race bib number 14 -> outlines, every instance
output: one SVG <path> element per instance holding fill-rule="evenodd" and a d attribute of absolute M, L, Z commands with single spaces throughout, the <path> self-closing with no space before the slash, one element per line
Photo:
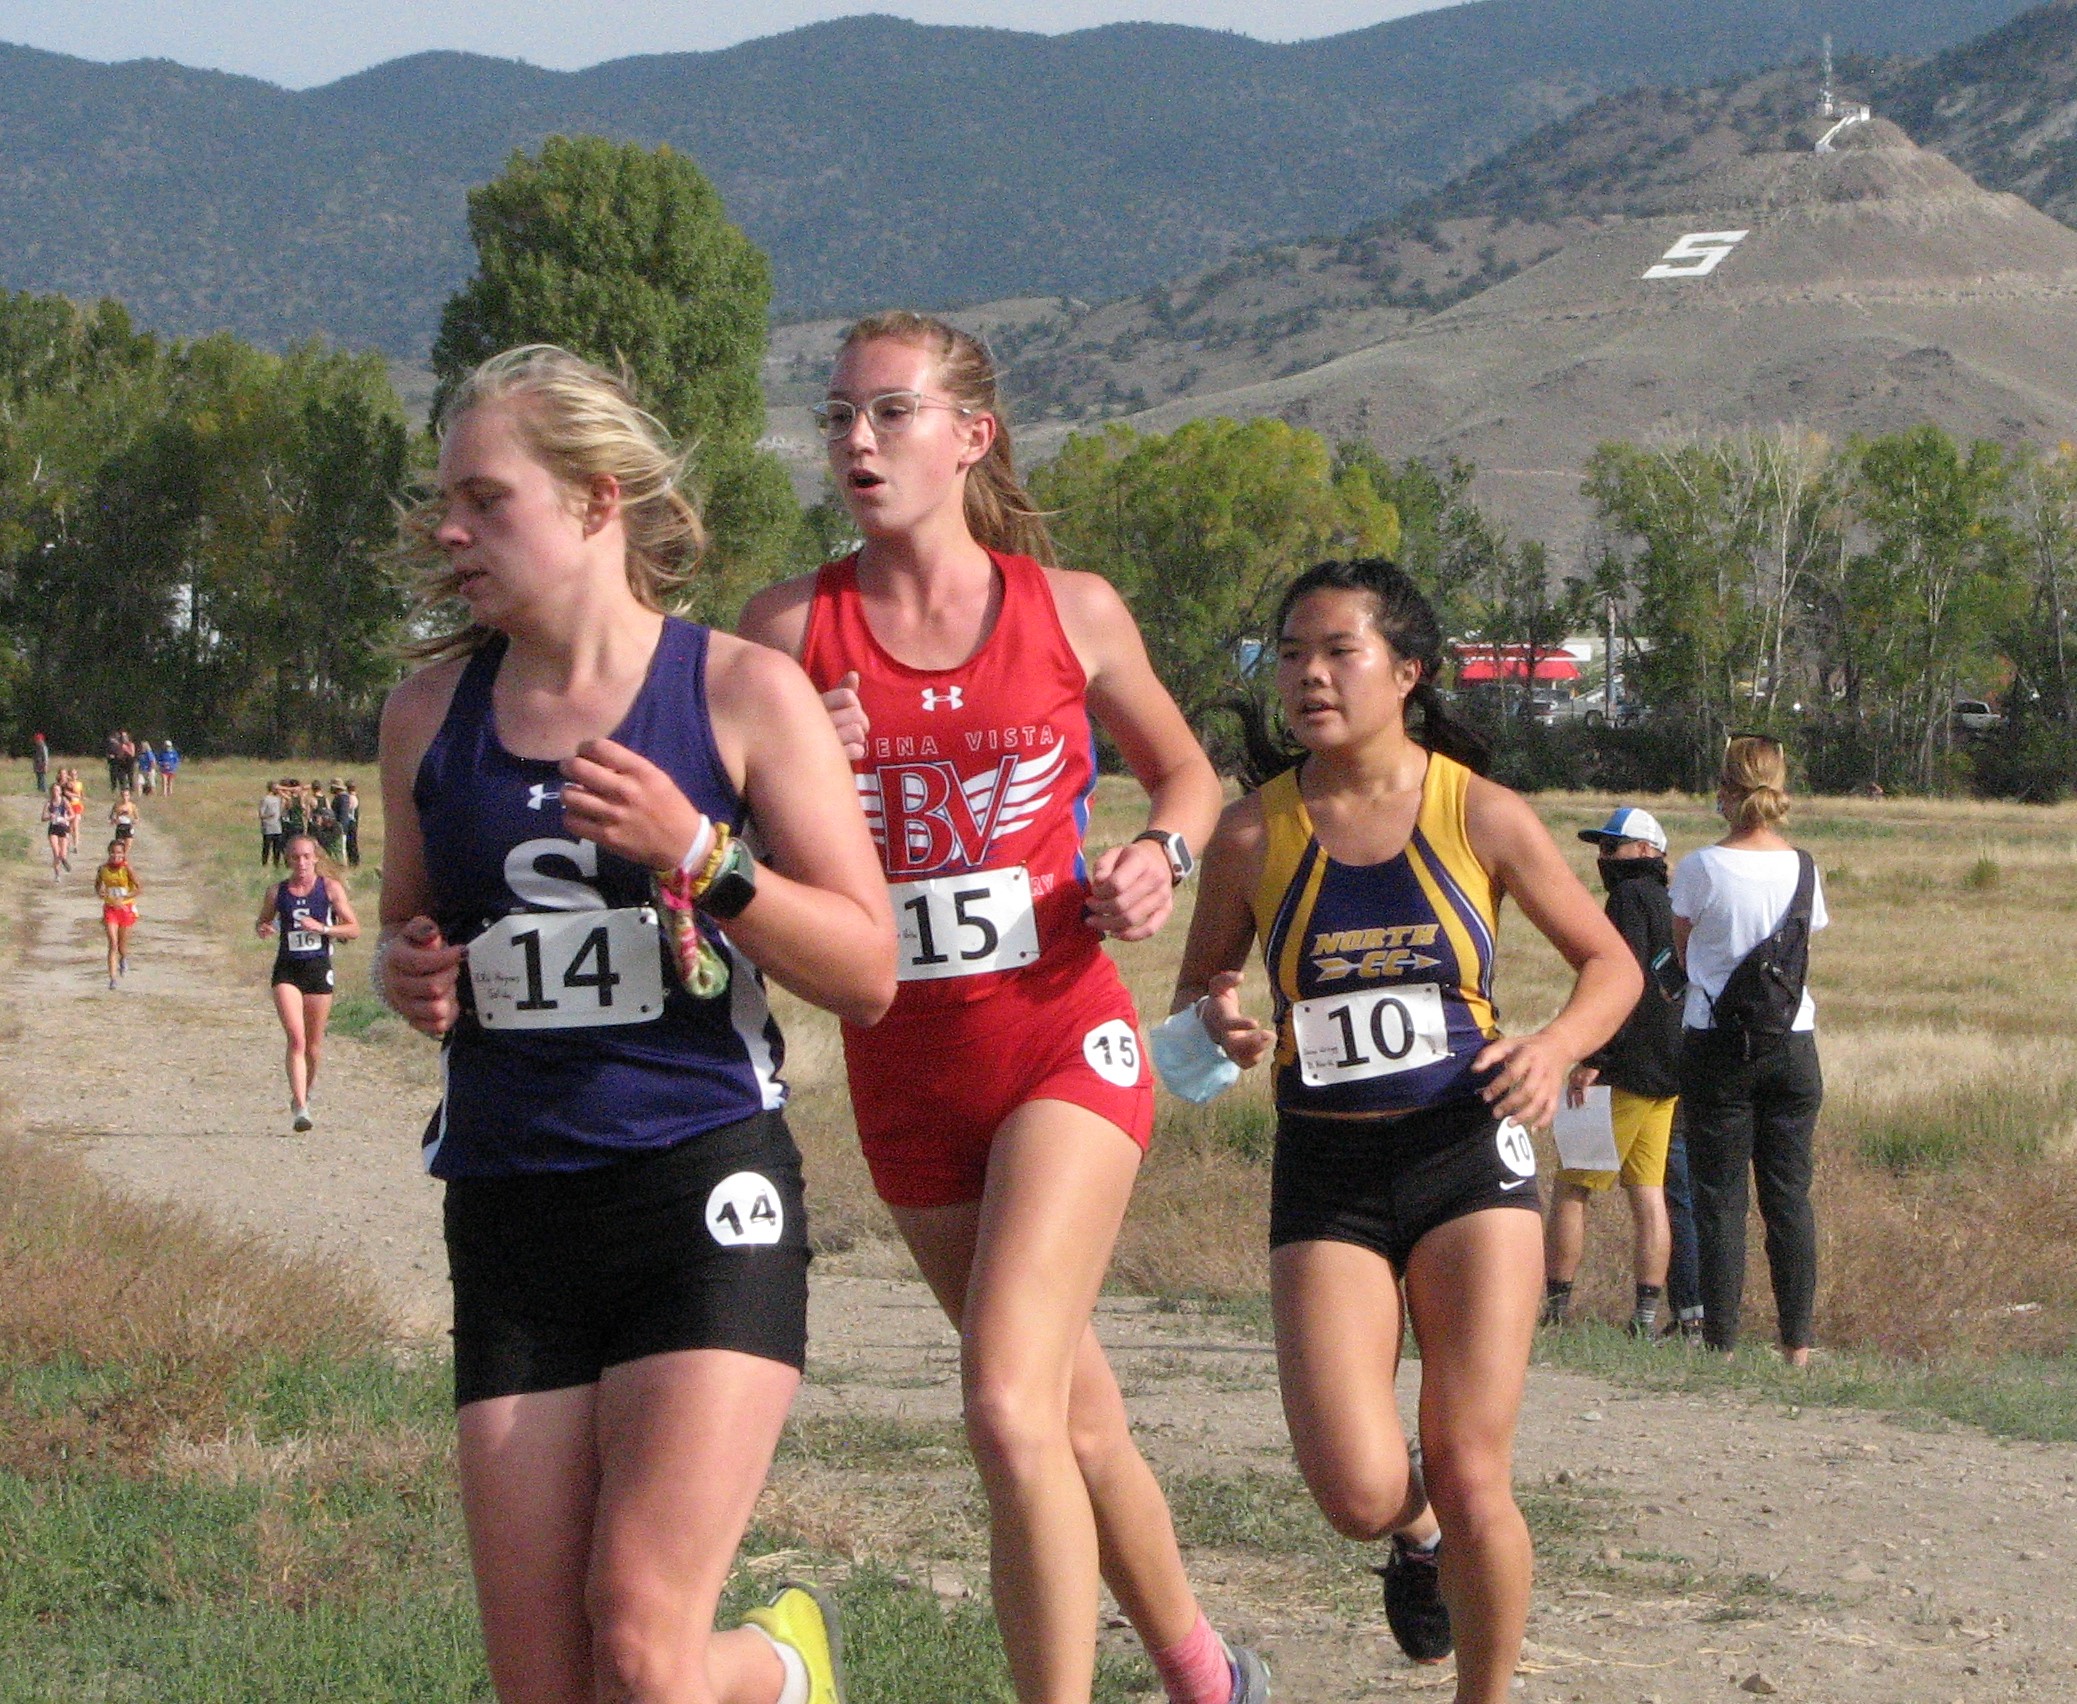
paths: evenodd
<path fill-rule="evenodd" d="M 902 981 L 936 980 L 1018 968 L 1038 960 L 1039 946 L 1029 873 L 1021 865 L 890 885 L 898 936 L 897 978 Z"/>
<path fill-rule="evenodd" d="M 1380 1078 L 1433 1064 L 1449 1058 L 1447 1019 L 1437 984 L 1402 985 L 1344 996 L 1320 997 L 1296 1003 L 1290 1010 L 1303 1083 L 1315 1087 Z"/>
<path fill-rule="evenodd" d="M 521 1029 L 596 1027 L 650 1022 L 662 1015 L 664 998 L 657 918 L 653 910 L 643 907 L 518 913 L 503 918 L 469 942 L 467 960 L 478 1020 L 488 1028 Z"/>

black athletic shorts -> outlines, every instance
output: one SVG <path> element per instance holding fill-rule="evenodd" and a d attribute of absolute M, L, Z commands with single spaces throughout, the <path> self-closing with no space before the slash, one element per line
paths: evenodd
<path fill-rule="evenodd" d="M 443 1215 L 454 1294 L 456 1404 L 595 1383 L 606 1368 L 656 1354 L 695 1349 L 728 1349 L 802 1368 L 806 1353 L 807 1243 L 800 1156 L 781 1114 L 765 1113 L 657 1152 L 579 1172 L 450 1180 Z"/>
<path fill-rule="evenodd" d="M 1348 1242 L 1377 1252 L 1402 1275 L 1415 1244 L 1436 1227 L 1486 1208 L 1503 1207 L 1540 1211 L 1534 1152 L 1525 1129 L 1513 1121 L 1497 1121 L 1483 1102 L 1475 1098 L 1395 1117 L 1359 1120 L 1325 1118 L 1287 1111 L 1280 1113 L 1273 1166 L 1270 1246 L 1314 1240 Z"/>
<path fill-rule="evenodd" d="M 310 997 L 335 993 L 334 969 L 328 959 L 297 959 L 278 954 L 270 980 L 273 985 L 289 984 Z"/>

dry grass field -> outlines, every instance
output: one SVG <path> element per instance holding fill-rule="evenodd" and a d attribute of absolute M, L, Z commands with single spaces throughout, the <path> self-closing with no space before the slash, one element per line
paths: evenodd
<path fill-rule="evenodd" d="M 2013 1351 L 2058 1353 L 2077 1345 L 2077 986 L 2065 968 L 2077 936 L 2077 809 L 1948 801 L 1799 799 L 1790 830 L 1817 855 L 1833 920 L 1812 952 L 1827 1100 L 1819 1135 L 1820 1343 L 1919 1358 Z M 1264 1288 L 1267 1167 L 1273 1124 L 1263 1072 L 1203 1110 L 1163 1097 L 1157 1140 L 1118 1250 L 1113 1287 L 1143 1294 L 1243 1299 Z M 796 1130 L 807 1155 L 817 1241 L 833 1249 L 892 1234 L 855 1148 L 834 1021 L 781 995 Z M 182 773 L 178 815 L 257 986 L 272 949 L 252 941 L 247 925 L 266 882 L 257 865 L 256 798 L 275 764 L 225 760 L 192 764 Z M 1497 988 L 1504 1024 L 1531 1027 L 1561 1002 L 1568 978 L 1559 958 L 1511 908 L 1503 916 Z M 1617 1320 L 1627 1311 L 1627 1242 L 1621 1206 L 1597 1205 L 1580 1290 L 1583 1312 Z M 1155 942 L 1113 949 L 1147 1020 L 1165 1012 L 1186 923 L 1181 915 Z M 1583 879 L 1594 885 L 1593 854 L 1574 831 L 1606 819 L 1611 797 L 1544 794 L 1534 802 Z M 378 905 L 383 826 L 372 769 L 354 771 L 366 802 L 356 900 L 370 922 Z M 1675 858 L 1721 832 L 1703 800 L 1671 795 L 1639 799 L 1667 826 Z M 366 951 L 346 958 L 337 1023 L 348 1034 L 397 1029 L 365 994 Z M 1109 779 L 1099 788 L 1092 840 L 1104 844 L 1140 824 L 1141 798 L 1131 783 Z M 1746 1327 L 1760 1340 L 1772 1329 L 1771 1306 L 1755 1233 Z"/>

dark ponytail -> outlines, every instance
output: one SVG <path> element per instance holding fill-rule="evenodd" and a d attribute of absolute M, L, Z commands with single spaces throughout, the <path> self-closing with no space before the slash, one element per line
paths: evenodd
<path fill-rule="evenodd" d="M 1489 770 L 1493 755 L 1486 739 L 1450 715 L 1436 684 L 1443 665 L 1442 636 L 1434 611 L 1415 583 L 1396 565 L 1380 557 L 1320 562 L 1297 577 L 1284 593 L 1275 615 L 1274 634 L 1278 638 L 1295 606 L 1311 593 L 1327 589 L 1366 593 L 1373 601 L 1375 626 L 1397 657 L 1418 663 L 1421 673 L 1407 703 L 1421 714 L 1418 727 L 1409 720 L 1408 733 L 1417 743 L 1482 775 Z M 1308 755 L 1273 728 L 1271 704 L 1250 698 L 1231 701 L 1225 706 L 1239 715 L 1246 756 L 1242 778 L 1254 788 Z"/>

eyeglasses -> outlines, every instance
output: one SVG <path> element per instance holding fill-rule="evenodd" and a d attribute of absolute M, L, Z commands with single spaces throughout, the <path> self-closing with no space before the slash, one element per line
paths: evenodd
<path fill-rule="evenodd" d="M 810 410 L 822 437 L 835 442 L 849 435 L 859 414 L 864 413 L 876 437 L 898 435 L 911 427 L 918 412 L 927 408 L 943 408 L 961 415 L 970 415 L 975 411 L 967 406 L 929 398 L 914 389 L 880 393 L 860 405 L 842 399 L 830 398 Z"/>

